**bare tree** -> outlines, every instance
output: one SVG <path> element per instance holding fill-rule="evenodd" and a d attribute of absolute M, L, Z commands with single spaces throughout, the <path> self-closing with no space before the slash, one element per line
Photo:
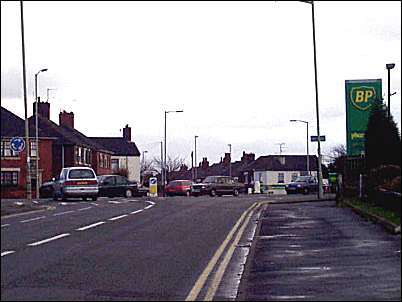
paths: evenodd
<path fill-rule="evenodd" d="M 178 156 L 174 158 L 172 158 L 169 156 L 167 156 L 166 164 L 167 172 L 178 171 L 183 164 L 185 164 L 185 159 Z M 154 158 L 153 160 L 155 164 L 155 165 L 160 171 L 161 163 L 161 159 L 159 158 Z"/>
<path fill-rule="evenodd" d="M 347 153 L 345 145 L 341 144 L 340 145 L 334 146 L 331 150 L 326 156 L 329 158 L 332 163 L 337 159 L 341 157 L 346 156 Z"/>
<path fill-rule="evenodd" d="M 147 160 L 144 162 L 145 161 L 141 161 L 141 166 L 140 171 L 141 175 L 153 174 L 154 173 L 159 173 L 160 170 L 158 166 L 155 162 L 154 160 Z"/>

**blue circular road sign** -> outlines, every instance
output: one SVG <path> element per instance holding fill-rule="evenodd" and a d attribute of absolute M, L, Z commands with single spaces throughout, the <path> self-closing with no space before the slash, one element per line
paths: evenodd
<path fill-rule="evenodd" d="M 15 152 L 22 152 L 25 148 L 25 142 L 23 138 L 19 137 L 14 137 L 13 139 L 12 137 L 10 144 L 11 142 L 11 149 Z"/>

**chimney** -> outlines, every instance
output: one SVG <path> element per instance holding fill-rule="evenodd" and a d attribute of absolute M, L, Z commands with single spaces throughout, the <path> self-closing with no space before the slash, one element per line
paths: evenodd
<path fill-rule="evenodd" d="M 224 156 L 223 163 L 225 164 L 229 164 L 231 161 L 230 153 L 225 153 L 225 158 Z"/>
<path fill-rule="evenodd" d="M 207 169 L 209 167 L 209 163 L 207 159 L 207 157 L 204 157 L 202 162 L 201 163 L 201 169 Z"/>
<path fill-rule="evenodd" d="M 241 159 L 242 162 L 250 162 L 255 160 L 255 154 L 253 153 L 248 153 L 248 154 L 243 151 L 243 155 Z"/>
<path fill-rule="evenodd" d="M 127 141 L 131 141 L 131 127 L 127 126 L 129 125 L 127 123 L 124 129 L 123 127 L 123 138 Z"/>
<path fill-rule="evenodd" d="M 69 113 L 64 110 L 62 111 L 64 112 L 60 112 L 59 115 L 59 125 L 62 126 L 66 126 L 70 128 L 74 129 L 74 113 L 72 112 Z"/>
<path fill-rule="evenodd" d="M 38 96 L 38 112 L 40 116 L 49 120 L 50 118 L 50 103 L 46 102 L 40 102 L 40 98 Z M 36 102 L 34 102 L 33 105 L 33 115 L 37 114 L 36 113 Z"/>

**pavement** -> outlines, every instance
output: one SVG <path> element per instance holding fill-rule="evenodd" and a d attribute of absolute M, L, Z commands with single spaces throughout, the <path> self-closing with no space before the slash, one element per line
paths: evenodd
<path fill-rule="evenodd" d="M 313 202 L 283 203 L 269 203 L 261 215 L 256 234 L 237 297 L 241 301 L 341 301 L 360 301 L 377 300 L 388 301 L 401 300 L 401 236 L 388 233 L 381 225 L 373 223 L 359 216 L 348 208 L 337 207 L 335 201 Z"/>
<path fill-rule="evenodd" d="M 52 199 L 40 199 L 39 201 L 33 200 L 33 202 L 29 202 L 25 199 L 1 199 L 1 217 L 6 216 L 31 212 L 36 211 L 42 211 L 48 209 L 51 204 Z"/>

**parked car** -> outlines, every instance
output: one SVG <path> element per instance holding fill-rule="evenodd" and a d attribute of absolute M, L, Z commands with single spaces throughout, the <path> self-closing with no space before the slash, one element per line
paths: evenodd
<path fill-rule="evenodd" d="M 119 175 L 104 175 L 98 176 L 99 190 L 99 196 L 106 197 L 113 197 L 122 196 L 127 197 L 138 196 L 140 195 L 138 186 L 137 182 L 129 181 L 126 177 Z"/>
<path fill-rule="evenodd" d="M 201 183 L 193 184 L 191 190 L 191 195 L 197 196 L 207 194 L 211 196 L 220 196 L 226 194 L 230 194 L 236 196 L 240 195 L 238 193 L 244 192 L 245 188 L 244 184 L 240 183 L 233 178 L 228 176 L 209 176 Z"/>
<path fill-rule="evenodd" d="M 313 176 L 299 176 L 295 181 L 290 183 L 286 186 L 286 190 L 287 194 L 298 193 L 308 194 L 313 192 L 317 192 L 318 190 L 318 184 L 317 179 Z"/>
<path fill-rule="evenodd" d="M 53 196 L 54 191 L 54 187 L 55 181 L 52 180 L 47 182 L 42 183 L 42 184 L 39 189 L 39 197 L 42 198 L 52 198 Z"/>
<path fill-rule="evenodd" d="M 85 200 L 90 197 L 93 201 L 97 200 L 99 189 L 96 174 L 92 168 L 86 167 L 69 167 L 67 168 L 63 168 L 58 179 L 55 181 L 54 186 L 53 199 L 56 200 L 60 198 L 65 201 L 68 198 L 82 198 Z"/>
<path fill-rule="evenodd" d="M 169 182 L 165 189 L 166 196 L 181 195 L 191 196 L 191 191 L 192 181 L 188 180 L 175 180 Z"/>

